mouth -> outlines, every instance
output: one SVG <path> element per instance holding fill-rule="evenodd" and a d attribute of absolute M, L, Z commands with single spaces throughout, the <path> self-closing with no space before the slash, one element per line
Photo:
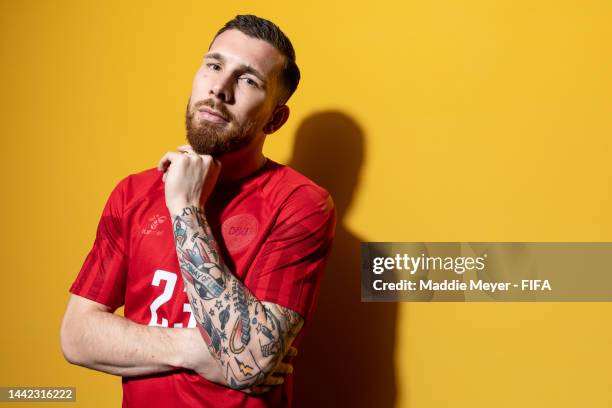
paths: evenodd
<path fill-rule="evenodd" d="M 206 107 L 203 107 L 198 109 L 198 118 L 201 119 L 217 123 L 225 123 L 229 122 L 222 114 L 216 111 Z"/>

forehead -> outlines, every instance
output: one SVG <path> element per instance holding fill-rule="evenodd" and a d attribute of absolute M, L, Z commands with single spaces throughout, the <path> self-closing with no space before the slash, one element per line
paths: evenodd
<path fill-rule="evenodd" d="M 272 45 L 266 41 L 248 36 L 240 31 L 235 29 L 231 29 L 223 32 L 214 40 L 209 49 L 208 53 L 216 52 L 222 54 L 225 59 L 230 63 L 250 66 L 261 72 L 265 77 L 271 78 L 275 76 L 282 66 L 284 59 L 283 55 Z"/>

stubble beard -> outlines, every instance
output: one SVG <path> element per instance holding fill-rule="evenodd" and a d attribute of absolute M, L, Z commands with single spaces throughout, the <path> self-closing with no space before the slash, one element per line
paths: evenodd
<path fill-rule="evenodd" d="M 195 103 L 192 109 L 190 109 L 190 102 L 188 102 L 186 112 L 186 124 L 187 140 L 196 153 L 210 155 L 216 157 L 240 150 L 250 144 L 255 137 L 256 133 L 257 123 L 249 119 L 243 124 L 237 126 L 230 113 L 220 107 L 214 107 L 214 102 L 207 100 Z M 229 122 L 225 123 L 216 123 L 204 120 L 199 120 L 197 117 L 198 107 L 206 106 L 219 111 L 227 118 L 229 118 Z"/>

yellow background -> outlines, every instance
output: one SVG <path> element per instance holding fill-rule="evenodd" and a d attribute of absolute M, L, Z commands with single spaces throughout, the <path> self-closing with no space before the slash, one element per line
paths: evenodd
<path fill-rule="evenodd" d="M 277 161 L 290 162 L 300 126 L 332 123 L 347 131 L 333 151 L 338 171 L 342 172 L 345 140 L 364 145 L 346 147 L 356 167 L 340 183 L 354 183 L 339 225 L 345 233 L 361 241 L 612 241 L 610 139 L 612 128 L 612 3 L 605 0 L 402 1 L 398 2 L 313 1 L 306 3 L 278 1 L 238 2 L 4 1 L 0 3 L 2 155 L 2 268 L 0 386 L 77 386 L 77 407 L 120 406 L 120 379 L 67 364 L 60 353 L 59 328 L 70 285 L 92 244 L 101 208 L 114 185 L 125 175 L 154 166 L 162 153 L 184 142 L 183 117 L 193 75 L 215 31 L 238 13 L 253 13 L 277 22 L 293 42 L 304 79 L 290 103 L 292 114 L 288 123 L 267 142 L 266 153 Z M 368 305 L 336 311 L 337 327 L 326 334 L 364 345 L 333 374 L 339 383 L 358 372 L 362 387 L 336 386 L 337 394 L 361 395 L 368 383 L 394 382 L 385 405 L 401 407 L 612 407 L 611 303 L 521 304 L 414 304 Z M 342 319 L 356 319 L 355 310 L 383 310 L 392 306 L 390 330 L 378 333 L 342 330 Z M 394 376 L 377 378 L 374 366 L 362 362 L 363 355 L 392 359 Z M 392 349 L 369 349 L 367 337 L 392 340 Z M 359 297 L 338 290 L 334 295 L 356 305 Z M 317 140 L 325 145 L 334 138 L 333 130 Z M 358 279 L 358 270 L 345 272 L 346 280 Z M 324 372 L 328 357 L 318 362 Z"/>

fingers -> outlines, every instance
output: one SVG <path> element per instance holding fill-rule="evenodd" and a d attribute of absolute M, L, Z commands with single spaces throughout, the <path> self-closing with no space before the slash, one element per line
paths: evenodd
<path fill-rule="evenodd" d="M 186 150 L 181 150 L 181 153 L 175 152 L 168 152 L 164 154 L 158 163 L 157 168 L 160 171 L 166 171 L 172 162 L 180 158 L 183 153 L 193 153 L 193 150 L 189 149 L 184 149 Z M 211 157 L 212 156 L 200 155 L 204 163 L 214 163 L 220 166 L 219 162 Z"/>
<path fill-rule="evenodd" d="M 192 147 L 189 145 L 182 145 L 177 147 L 177 150 L 182 153 L 191 153 L 196 154 Z M 207 155 L 198 155 L 200 156 L 206 161 L 211 161 L 211 164 L 213 164 L 220 167 L 222 163 L 218 160 L 211 157 L 213 156 Z"/>
<path fill-rule="evenodd" d="M 177 146 L 178 151 L 165 153 L 159 161 L 157 167 L 158 171 L 163 172 L 162 182 L 166 183 L 170 167 L 173 163 L 181 169 L 176 171 L 188 172 L 190 167 L 192 174 L 206 174 L 205 186 L 208 186 L 202 189 L 202 200 L 206 199 L 212 190 L 220 173 L 221 163 L 209 155 L 199 155 L 195 153 L 190 145 Z M 179 179 L 183 179 L 182 175 Z"/>
<path fill-rule="evenodd" d="M 282 362 L 278 364 L 278 365 L 274 370 L 273 374 L 277 375 L 280 374 L 286 375 L 287 374 L 292 374 L 293 372 L 293 368 L 292 364 L 288 363 L 284 363 Z"/>
<path fill-rule="evenodd" d="M 194 152 L 193 148 L 189 145 L 182 145 L 177 147 L 177 150 L 182 153 L 194 153 Z"/>
<path fill-rule="evenodd" d="M 167 153 L 163 155 L 158 164 L 157 169 L 160 171 L 166 171 L 171 162 L 177 158 L 180 154 L 175 152 L 167 152 Z"/>
<path fill-rule="evenodd" d="M 253 395 L 259 394 L 267 392 L 271 389 L 271 386 L 276 386 L 280 385 L 284 383 L 284 378 L 278 375 L 287 375 L 293 373 L 293 366 L 290 364 L 281 362 L 274 370 L 274 372 L 266 377 L 260 384 L 249 388 L 242 391 L 248 394 Z M 297 354 L 297 350 L 294 348 L 294 353 Z"/>
<path fill-rule="evenodd" d="M 284 383 L 284 378 L 279 376 L 269 375 L 262 381 L 260 385 L 263 386 L 271 386 L 280 385 Z"/>
<path fill-rule="evenodd" d="M 179 153 L 175 152 L 167 152 L 160 160 L 157 167 L 159 171 L 166 171 L 172 160 L 176 158 L 180 154 L 188 154 L 190 153 L 195 154 L 193 148 L 189 145 L 183 145 L 176 147 Z M 207 155 L 199 155 L 204 161 L 207 164 L 213 165 L 217 167 L 221 167 L 221 162 L 211 156 Z"/>
<path fill-rule="evenodd" d="M 291 346 L 287 352 L 286 356 L 294 357 L 298 355 L 298 349 L 292 346 Z"/>
<path fill-rule="evenodd" d="M 242 392 L 244 392 L 251 395 L 255 395 L 264 393 L 270 391 L 270 387 L 266 386 L 254 386 L 244 391 Z"/>

